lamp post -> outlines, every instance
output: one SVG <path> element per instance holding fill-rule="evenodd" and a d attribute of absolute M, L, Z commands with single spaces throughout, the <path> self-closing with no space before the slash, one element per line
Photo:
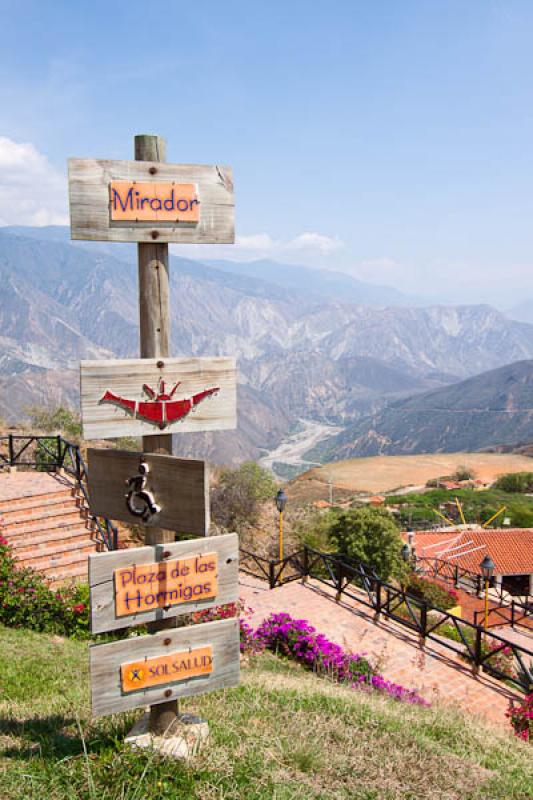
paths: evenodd
<path fill-rule="evenodd" d="M 287 501 L 287 497 L 283 489 L 280 489 L 277 493 L 275 500 L 276 506 L 279 513 L 279 561 L 283 560 L 283 515 L 284 511 Z"/>
<path fill-rule="evenodd" d="M 403 561 L 407 564 L 409 562 L 410 558 L 410 549 L 409 544 L 406 543 L 402 546 L 401 551 L 401 557 Z"/>
<path fill-rule="evenodd" d="M 480 565 L 480 569 L 485 582 L 485 603 L 484 626 L 485 633 L 487 631 L 488 625 L 488 596 L 489 582 L 494 572 L 495 565 L 488 553 L 483 559 Z"/>

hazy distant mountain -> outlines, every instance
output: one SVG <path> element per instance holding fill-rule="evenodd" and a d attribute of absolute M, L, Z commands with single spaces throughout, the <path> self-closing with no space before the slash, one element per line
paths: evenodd
<path fill-rule="evenodd" d="M 328 450 L 323 456 L 325 460 L 384 454 L 405 454 L 475 450 L 494 445 L 515 445 L 533 440 L 533 360 L 524 360 L 487 372 L 459 383 L 392 403 L 375 414 L 362 419 L 329 442 Z"/>
<path fill-rule="evenodd" d="M 384 403 L 441 386 L 479 372 L 533 356 L 533 326 L 511 320 L 488 306 L 412 308 L 399 307 L 377 308 L 320 298 L 315 293 L 281 286 L 251 275 L 241 275 L 195 261 L 172 257 L 171 270 L 172 352 L 176 355 L 236 355 L 239 367 L 239 430 L 235 433 L 180 436 L 180 443 L 189 453 L 202 453 L 226 461 L 256 456 L 277 445 L 300 418 L 343 424 L 354 423 L 362 416 L 378 412 Z M 134 247 L 69 243 L 67 228 L 0 230 L 0 417 L 19 420 L 23 406 L 35 402 L 76 402 L 78 387 L 78 360 L 84 358 L 132 357 L 138 354 L 137 272 Z"/>
<path fill-rule="evenodd" d="M 533 299 L 529 299 L 524 301 L 510 309 L 506 312 L 506 316 L 510 319 L 533 324 Z"/>
<path fill-rule="evenodd" d="M 205 260 L 207 264 L 223 271 L 248 277 L 255 277 L 285 288 L 315 295 L 323 300 L 328 299 L 374 307 L 413 305 L 415 301 L 393 287 L 372 284 L 358 280 L 345 273 L 308 267 L 300 265 L 281 263 L 270 260 L 257 260 L 249 262 L 238 262 L 227 260 Z"/>

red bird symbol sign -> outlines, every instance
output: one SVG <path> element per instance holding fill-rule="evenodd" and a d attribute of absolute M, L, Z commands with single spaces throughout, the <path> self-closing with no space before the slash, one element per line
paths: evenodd
<path fill-rule="evenodd" d="M 170 392 L 166 392 L 164 379 L 160 379 L 157 392 L 147 384 L 143 384 L 143 390 L 147 396 L 148 400 L 136 400 L 119 397 L 107 389 L 98 404 L 112 404 L 122 409 L 128 414 L 135 418 L 157 426 L 162 430 L 175 422 L 183 420 L 206 398 L 214 396 L 220 391 L 220 386 L 204 390 L 187 398 L 176 400 L 172 399 L 180 384 L 179 380 Z"/>

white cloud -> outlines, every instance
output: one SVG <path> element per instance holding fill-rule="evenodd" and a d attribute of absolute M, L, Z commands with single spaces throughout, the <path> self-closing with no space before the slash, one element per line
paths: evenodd
<path fill-rule="evenodd" d="M 323 255 L 326 255 L 343 248 L 344 244 L 340 239 L 327 236 L 314 232 L 306 232 L 297 236 L 293 239 L 284 244 L 287 251 L 308 251 L 317 252 Z"/>
<path fill-rule="evenodd" d="M 68 224 L 67 203 L 67 179 L 53 167 L 45 156 L 36 149 L 33 144 L 16 142 L 6 137 L 0 137 L 0 226 L 11 225 L 23 225 L 36 226 Z"/>

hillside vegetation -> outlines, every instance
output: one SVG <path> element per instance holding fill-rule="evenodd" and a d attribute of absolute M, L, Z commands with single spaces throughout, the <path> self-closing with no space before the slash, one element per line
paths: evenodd
<path fill-rule="evenodd" d="M 530 746 L 481 722 L 438 708 L 425 709 L 335 686 L 267 653 L 243 668 L 241 687 L 185 701 L 182 706 L 209 719 L 211 734 L 210 746 L 189 766 L 130 751 L 121 742 L 137 715 L 130 713 L 94 722 L 90 722 L 86 645 L 41 634 L 0 628 L 0 794 L 3 800 L 127 800 L 197 798 L 204 800 L 331 800 L 336 797 L 357 800 L 529 800 L 533 792 L 533 766 Z"/>

